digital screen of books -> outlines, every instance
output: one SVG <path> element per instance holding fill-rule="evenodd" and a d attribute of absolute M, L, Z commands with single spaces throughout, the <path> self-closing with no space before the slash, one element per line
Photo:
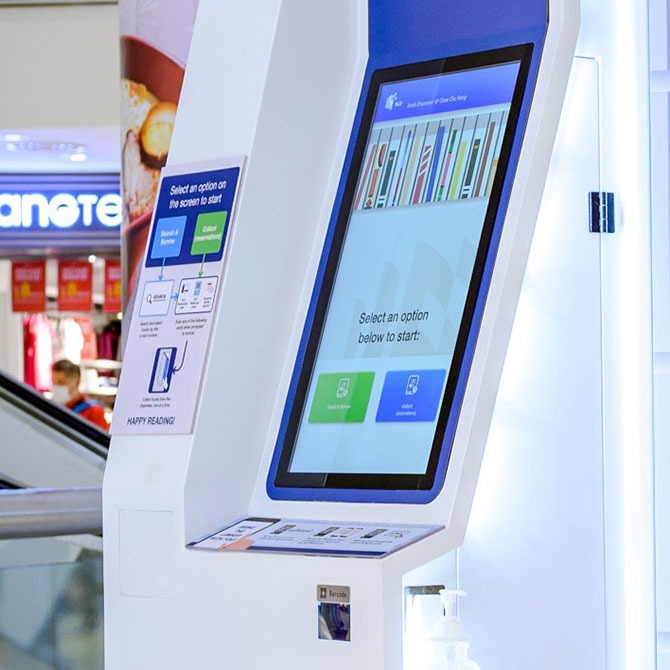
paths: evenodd
<path fill-rule="evenodd" d="M 268 488 L 293 487 L 335 489 L 430 489 L 434 484 L 443 449 L 449 449 L 451 438 L 445 439 L 450 413 L 460 411 L 454 400 L 470 338 L 476 338 L 475 304 L 483 283 L 485 264 L 497 218 L 499 201 L 526 79 L 531 47 L 525 46 L 378 71 L 373 76 L 350 171 L 307 338 L 302 365 L 294 373 L 294 392 L 285 410 Z"/>

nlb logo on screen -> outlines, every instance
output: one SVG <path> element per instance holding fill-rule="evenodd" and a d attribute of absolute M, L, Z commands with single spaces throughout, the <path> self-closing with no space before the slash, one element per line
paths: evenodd
<path fill-rule="evenodd" d="M 0 193 L 0 229 L 37 227 L 43 229 L 51 227 L 66 229 L 77 227 L 89 228 L 100 224 L 103 228 L 113 228 L 120 227 L 122 218 L 122 199 L 118 193 L 80 193 L 76 195 L 63 192 L 54 194 L 32 193 Z"/>

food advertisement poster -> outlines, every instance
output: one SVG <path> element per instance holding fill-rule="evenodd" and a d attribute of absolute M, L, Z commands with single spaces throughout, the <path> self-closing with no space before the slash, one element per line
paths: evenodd
<path fill-rule="evenodd" d="M 59 260 L 58 265 L 58 293 L 57 306 L 59 311 L 66 312 L 90 312 L 93 308 L 92 292 L 93 266 L 86 260 L 82 261 L 76 260 Z"/>
<path fill-rule="evenodd" d="M 46 262 L 42 261 L 12 261 L 12 312 L 46 312 Z"/>
<path fill-rule="evenodd" d="M 140 264 L 125 353 L 123 369 L 132 371 L 130 375 L 121 374 L 111 430 L 113 434 L 187 434 L 192 432 L 213 325 L 216 315 L 227 244 L 234 221 L 235 200 L 243 170 L 243 158 L 232 158 L 218 163 L 167 167 L 162 172 L 157 203 L 149 233 L 146 252 Z"/>
<path fill-rule="evenodd" d="M 121 117 L 123 218 L 121 232 L 122 291 L 124 309 L 130 303 L 137 278 L 138 268 L 144 252 L 161 169 L 166 163 L 198 2 L 194 0 L 118 0 L 121 35 Z"/>

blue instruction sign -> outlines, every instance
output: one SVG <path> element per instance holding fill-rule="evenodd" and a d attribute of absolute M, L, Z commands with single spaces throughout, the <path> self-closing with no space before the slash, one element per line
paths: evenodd
<path fill-rule="evenodd" d="M 112 434 L 187 434 L 191 432 L 200 395 L 201 381 L 210 344 L 211 331 L 217 310 L 227 242 L 234 219 L 234 209 L 244 162 L 244 158 L 232 158 L 216 164 L 209 163 L 166 167 L 162 172 L 147 250 L 138 280 L 123 366 L 133 371 L 133 375 L 124 375 L 120 382 L 112 426 Z"/>

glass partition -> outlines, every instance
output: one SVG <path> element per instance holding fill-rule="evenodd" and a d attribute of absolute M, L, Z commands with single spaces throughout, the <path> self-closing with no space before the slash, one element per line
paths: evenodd
<path fill-rule="evenodd" d="M 94 670 L 103 668 L 103 592 L 101 539 L 82 535 L 76 538 L 46 538 L 0 541 L 0 670 Z"/>

